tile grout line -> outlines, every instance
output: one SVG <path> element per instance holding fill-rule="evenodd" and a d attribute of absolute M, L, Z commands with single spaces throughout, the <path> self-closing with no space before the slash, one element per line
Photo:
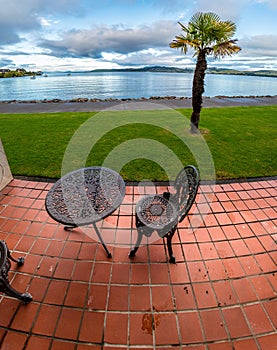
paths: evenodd
<path fill-rule="evenodd" d="M 207 272 L 208 279 L 212 289 L 217 305 L 219 305 L 219 302 L 217 294 L 215 291 L 214 286 L 214 281 L 211 280 L 208 267 L 206 265 L 206 259 L 204 259 L 201 249 L 199 249 L 201 257 L 205 267 L 205 269 Z M 221 319 L 224 325 L 225 330 L 228 338 L 228 341 L 232 343 L 230 344 L 233 344 L 232 338 L 227 323 L 223 314 L 221 306 L 213 309 L 218 309 L 219 313 L 220 313 Z M 213 244 L 215 251 L 217 252 L 216 246 L 215 246 L 213 241 L 211 240 Z M 218 259 L 219 260 L 221 260 L 220 255 Z M 205 335 L 205 331 L 204 329 L 204 333 Z M 225 271 L 225 266 L 224 269 Z M 198 305 L 197 303 L 196 305 Z M 223 265 L 224 267 L 224 264 Z M 200 316 L 201 318 L 201 315 Z"/>
<path fill-rule="evenodd" d="M 147 245 L 146 243 L 148 260 L 147 262 L 148 270 L 149 294 L 150 298 L 150 305 L 151 319 L 151 323 L 152 339 L 153 349 L 156 350 L 157 346 L 156 341 L 156 335 L 155 316 L 155 308 L 153 304 L 152 284 L 151 276 L 150 261 L 150 254 L 148 240 L 148 236 L 147 239 Z"/>
<path fill-rule="evenodd" d="M 84 306 L 82 309 L 82 314 L 77 334 L 77 340 L 74 349 L 77 350 L 78 346 L 78 342 L 80 337 L 81 330 L 84 318 L 86 303 L 89 299 L 88 297 L 90 292 L 91 284 L 91 282 L 93 274 L 97 252 L 99 246 L 97 246 L 96 249 L 94 256 L 94 260 L 91 262 L 92 266 L 88 283 L 85 282 L 83 283 L 87 285 L 87 289 L 86 296 L 84 302 Z M 80 254 L 82 248 L 85 243 L 86 242 L 81 242 L 77 256 L 77 261 Z M 75 262 L 74 269 L 73 269 L 74 271 L 76 267 L 76 263 Z M 68 284 L 68 288 L 66 294 L 68 293 L 69 286 Z M 48 350 L 51 350 L 50 346 Z M 65 298 L 64 301 L 66 300 Z M 73 270 L 72 273 L 73 274 Z"/>
<path fill-rule="evenodd" d="M 179 341 L 180 350 L 182 350 L 182 338 L 179 320 L 178 315 L 178 311 L 176 305 L 176 299 L 174 293 L 173 285 L 171 277 L 170 268 L 170 264 L 167 260 L 168 273 L 169 283 L 171 291 L 171 296 L 173 304 L 173 307 L 177 329 Z M 177 232 L 178 238 L 179 240 L 178 245 L 180 245 L 182 253 L 184 259 L 185 261 L 184 253 L 178 229 L 177 228 L 175 235 Z M 183 283 L 182 284 L 183 286 Z"/>
<path fill-rule="evenodd" d="M 185 265 L 187 270 L 189 281 L 190 287 L 191 285 L 191 290 L 193 297 L 193 298 L 196 308 L 197 319 L 200 325 L 200 326 L 203 342 L 206 337 L 205 336 L 204 325 L 201 317 L 200 312 L 197 306 L 197 300 L 194 288 L 193 287 L 193 282 L 191 277 L 191 273 L 189 269 L 187 260 L 185 259 Z M 183 345 L 184 343 L 183 338 L 181 344 Z M 183 257 L 185 258 L 185 256 Z M 182 246 L 182 243 L 181 244 Z"/>

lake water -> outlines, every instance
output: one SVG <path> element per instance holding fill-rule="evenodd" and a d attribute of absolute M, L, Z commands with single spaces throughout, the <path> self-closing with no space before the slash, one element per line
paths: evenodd
<path fill-rule="evenodd" d="M 34 79 L 30 79 L 30 77 L 0 79 L 0 101 L 15 100 L 50 100 L 55 99 L 68 100 L 80 97 L 90 99 L 94 98 L 98 99 L 115 98 L 121 99 L 126 98 L 139 98 L 143 97 L 148 98 L 152 96 L 165 96 L 190 97 L 192 84 L 193 75 L 188 73 L 163 73 L 141 72 L 101 72 L 96 73 L 73 73 L 69 76 L 65 73 L 48 73 L 48 77 L 39 76 Z M 243 96 L 256 95 L 260 96 L 277 94 L 277 79 L 268 77 L 217 75 L 207 74 L 205 80 L 205 91 L 204 95 L 212 97 L 217 95 L 234 96 Z"/>

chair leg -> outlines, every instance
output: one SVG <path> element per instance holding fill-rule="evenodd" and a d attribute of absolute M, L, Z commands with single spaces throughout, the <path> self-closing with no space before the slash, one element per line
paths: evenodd
<path fill-rule="evenodd" d="M 16 263 L 17 263 L 18 267 L 23 265 L 24 263 L 24 259 L 25 261 L 24 257 L 20 257 L 17 259 L 14 258 L 11 254 L 7 246 L 7 255 L 9 259 Z"/>
<path fill-rule="evenodd" d="M 138 234 L 136 243 L 133 249 L 131 250 L 129 254 L 129 258 L 131 258 L 135 257 L 135 255 L 140 245 L 142 238 L 143 234 L 140 229 L 137 229 L 137 232 Z"/>
<path fill-rule="evenodd" d="M 175 226 L 171 231 L 170 230 L 166 236 L 167 240 L 167 245 L 169 257 L 169 261 L 170 263 L 174 263 L 175 265 L 175 256 L 173 255 L 172 244 L 172 239 L 176 230 L 177 227 Z"/>
<path fill-rule="evenodd" d="M 1 259 L 0 274 L 0 292 L 3 292 L 8 295 L 16 298 L 22 301 L 26 304 L 32 301 L 32 296 L 28 292 L 22 293 L 19 292 L 12 288 L 9 282 L 8 273 L 10 269 L 11 265 L 10 259 L 11 260 L 15 262 L 16 262 L 18 266 L 22 266 L 24 262 L 24 258 L 21 258 L 17 259 L 13 258 L 5 242 L 4 241 L 0 241 L 0 246 L 1 250 L 0 255 Z"/>
<path fill-rule="evenodd" d="M 129 258 L 135 257 L 135 255 L 140 245 L 142 238 L 143 234 L 144 235 L 148 237 L 152 234 L 154 230 L 150 228 L 145 226 L 139 219 L 137 215 L 136 216 L 136 226 L 138 235 L 136 243 L 134 247 L 130 252 L 129 254 Z"/>
<path fill-rule="evenodd" d="M 5 293 L 5 294 L 9 296 L 14 297 L 20 300 L 24 303 L 26 304 L 32 301 L 32 297 L 30 293 L 26 292 L 25 293 L 21 293 L 12 288 L 7 279 L 1 276 L 0 277 L 0 291 Z"/>

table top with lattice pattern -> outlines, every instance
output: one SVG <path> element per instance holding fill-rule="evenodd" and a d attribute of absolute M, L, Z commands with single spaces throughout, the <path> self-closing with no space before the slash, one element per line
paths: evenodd
<path fill-rule="evenodd" d="M 113 170 L 105 167 L 88 167 L 73 171 L 65 175 L 55 183 L 48 193 L 45 202 L 46 209 L 48 213 L 54 220 L 66 225 L 80 226 L 90 224 L 101 220 L 113 213 L 121 204 L 125 195 L 125 184 L 121 176 Z"/>

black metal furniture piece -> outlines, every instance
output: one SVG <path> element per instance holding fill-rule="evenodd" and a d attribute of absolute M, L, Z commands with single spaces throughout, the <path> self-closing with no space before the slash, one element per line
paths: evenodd
<path fill-rule="evenodd" d="M 170 263 L 175 263 L 175 259 L 172 248 L 172 238 L 177 228 L 178 223 L 183 221 L 190 209 L 195 199 L 198 190 L 199 182 L 199 174 L 197 169 L 193 165 L 188 165 L 180 171 L 175 180 L 174 185 L 174 193 L 165 192 L 161 195 L 148 195 L 139 200 L 136 206 L 136 225 L 138 234 L 137 241 L 134 248 L 130 252 L 129 257 L 134 257 L 140 245 L 143 235 L 150 237 L 153 232 L 156 230 L 160 237 L 166 237 Z"/>
<path fill-rule="evenodd" d="M 98 237 L 110 259 L 111 254 L 105 244 L 95 223 L 105 218 L 114 212 L 121 204 L 125 195 L 125 184 L 121 176 L 113 170 L 105 167 L 88 167 L 73 171 L 65 175 L 54 184 L 47 194 L 45 202 L 45 206 L 48 213 L 54 220 L 65 225 L 65 230 L 70 230 L 76 227 L 88 225 L 92 224 Z"/>
<path fill-rule="evenodd" d="M 10 284 L 9 285 L 8 273 L 10 269 L 11 265 L 10 259 L 11 260 L 15 262 L 16 262 L 18 266 L 22 266 L 24 263 L 24 258 L 22 258 L 22 257 L 17 260 L 12 257 L 8 248 L 5 242 L 1 240 L 0 243 L 0 292 L 6 293 L 5 294 L 16 298 L 20 300 L 24 303 L 26 304 L 32 301 L 32 296 L 28 292 L 24 293 L 21 293 L 12 288 Z"/>

